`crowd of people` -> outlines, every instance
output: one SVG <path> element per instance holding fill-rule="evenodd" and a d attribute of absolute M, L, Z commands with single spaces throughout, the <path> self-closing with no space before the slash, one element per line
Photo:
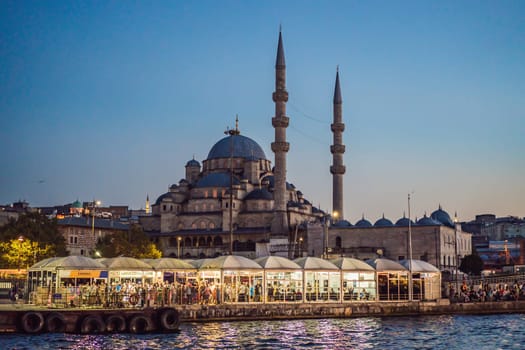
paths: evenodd
<path fill-rule="evenodd" d="M 453 282 L 449 284 L 449 297 L 451 301 L 460 302 L 479 302 L 502 301 L 525 300 L 525 282 L 520 282 L 516 280 L 512 283 L 486 283 L 472 284 L 468 285 L 466 281 L 462 282 L 457 292 Z"/>

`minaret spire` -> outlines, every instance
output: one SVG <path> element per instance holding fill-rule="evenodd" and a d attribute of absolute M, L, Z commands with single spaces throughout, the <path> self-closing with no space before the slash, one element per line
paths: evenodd
<path fill-rule="evenodd" d="M 288 230 L 286 184 L 286 155 L 289 149 L 289 144 L 286 140 L 286 129 L 289 124 L 289 119 L 286 115 L 286 103 L 288 100 L 288 93 L 286 90 L 286 70 L 282 37 L 282 33 L 280 30 L 279 35 L 275 69 L 275 91 L 272 96 L 275 106 L 275 115 L 272 119 L 272 125 L 275 130 L 275 141 L 271 143 L 271 148 L 275 155 L 274 186 L 274 201 L 275 205 L 274 212 L 274 216 L 271 227 L 271 232 L 273 236 L 285 237 L 288 238 Z"/>
<path fill-rule="evenodd" d="M 343 155 L 345 151 L 345 146 L 343 143 L 343 133 L 346 125 L 342 122 L 342 101 L 339 77 L 339 68 L 337 65 L 333 104 L 333 124 L 331 124 L 331 129 L 333 133 L 333 144 L 330 148 L 333 158 L 333 164 L 330 168 L 330 171 L 333 177 L 333 200 L 332 209 L 337 215 L 340 220 L 344 219 L 343 202 L 343 176 L 346 172 L 346 168 L 343 164 Z"/>

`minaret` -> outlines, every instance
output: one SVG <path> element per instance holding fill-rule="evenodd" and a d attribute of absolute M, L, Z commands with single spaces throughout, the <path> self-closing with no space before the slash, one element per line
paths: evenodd
<path fill-rule="evenodd" d="M 275 130 L 275 142 L 272 142 L 271 149 L 275 153 L 274 182 L 274 216 L 271 228 L 271 233 L 275 236 L 288 237 L 287 203 L 286 196 L 286 155 L 289 149 L 289 144 L 286 140 L 286 129 L 289 124 L 289 119 L 286 115 L 286 103 L 288 100 L 288 93 L 286 90 L 286 70 L 281 31 L 280 30 L 275 69 L 276 78 L 275 83 L 275 91 L 272 96 L 275 106 L 275 115 L 272 119 L 272 125 Z"/>
<path fill-rule="evenodd" d="M 342 120 L 342 100 L 339 79 L 339 73 L 337 67 L 335 87 L 333 102 L 333 124 L 331 124 L 331 129 L 333 133 L 333 145 L 331 145 L 330 149 L 333 156 L 333 164 L 330 168 L 330 171 L 333 177 L 333 206 L 332 204 L 333 215 L 339 220 L 344 219 L 343 202 L 343 175 L 345 174 L 346 168 L 343 164 L 343 155 L 345 151 L 345 147 L 342 136 L 345 126 Z"/>
<path fill-rule="evenodd" d="M 146 214 L 150 214 L 151 212 L 149 198 L 149 194 L 147 194 L 146 202 L 145 207 L 145 212 Z"/>

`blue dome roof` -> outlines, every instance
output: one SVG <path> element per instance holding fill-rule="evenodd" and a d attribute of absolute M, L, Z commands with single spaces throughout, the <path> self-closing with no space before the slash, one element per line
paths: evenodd
<path fill-rule="evenodd" d="M 230 187 L 230 173 L 211 173 L 198 180 L 195 187 Z M 235 177 L 233 177 L 233 185 L 239 185 L 239 180 Z"/>
<path fill-rule="evenodd" d="M 165 197 L 166 198 L 172 198 L 173 200 L 173 192 L 167 192 L 158 197 L 155 203 L 155 205 L 159 205 Z"/>
<path fill-rule="evenodd" d="M 352 225 L 349 221 L 345 220 L 338 220 L 331 226 L 338 227 L 351 227 Z"/>
<path fill-rule="evenodd" d="M 362 219 L 356 222 L 355 227 L 372 227 L 372 226 L 371 222 L 370 222 L 363 217 Z"/>
<path fill-rule="evenodd" d="M 213 146 L 208 155 L 207 159 L 228 158 L 232 156 L 235 158 L 244 158 L 249 160 L 258 159 L 266 159 L 264 152 L 260 146 L 256 142 L 249 138 L 242 135 L 230 135 L 220 140 Z M 232 152 L 232 145 L 233 147 L 233 155 Z"/>
<path fill-rule="evenodd" d="M 428 226 L 437 225 L 441 225 L 441 223 L 431 218 L 426 216 L 426 213 L 425 216 L 419 220 L 417 222 L 418 225 Z"/>
<path fill-rule="evenodd" d="M 249 193 L 244 199 L 247 200 L 273 200 L 273 196 L 268 190 L 264 189 L 256 189 Z"/>
<path fill-rule="evenodd" d="M 188 161 L 186 165 L 186 167 L 194 166 L 196 167 L 200 167 L 200 163 L 194 159 L 193 159 L 189 161 Z"/>
<path fill-rule="evenodd" d="M 416 224 L 411 220 L 410 220 L 404 216 L 404 217 L 396 221 L 395 225 L 398 226 L 408 226 L 410 221 L 411 226 L 412 225 Z"/>
<path fill-rule="evenodd" d="M 436 221 L 440 222 L 442 224 L 450 227 L 454 227 L 454 224 L 449 215 L 446 211 L 442 210 L 441 206 L 439 206 L 439 209 L 435 211 L 431 214 L 431 218 Z"/>
<path fill-rule="evenodd" d="M 390 220 L 385 218 L 383 214 L 383 217 L 376 221 L 374 225 L 374 226 L 378 227 L 382 227 L 393 226 L 393 224 Z"/>
<path fill-rule="evenodd" d="M 273 189 L 275 185 L 275 179 L 273 175 L 270 175 L 263 178 L 263 181 L 266 180 L 268 181 L 269 187 Z M 286 182 L 286 188 L 287 190 L 291 190 L 295 189 L 295 187 L 294 185 L 289 183 L 290 182 Z"/>

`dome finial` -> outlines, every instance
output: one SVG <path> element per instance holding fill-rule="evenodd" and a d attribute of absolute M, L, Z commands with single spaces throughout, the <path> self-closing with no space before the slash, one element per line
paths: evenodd
<path fill-rule="evenodd" d="M 442 210 L 441 204 L 439 202 L 438 209 L 441 210 Z"/>

